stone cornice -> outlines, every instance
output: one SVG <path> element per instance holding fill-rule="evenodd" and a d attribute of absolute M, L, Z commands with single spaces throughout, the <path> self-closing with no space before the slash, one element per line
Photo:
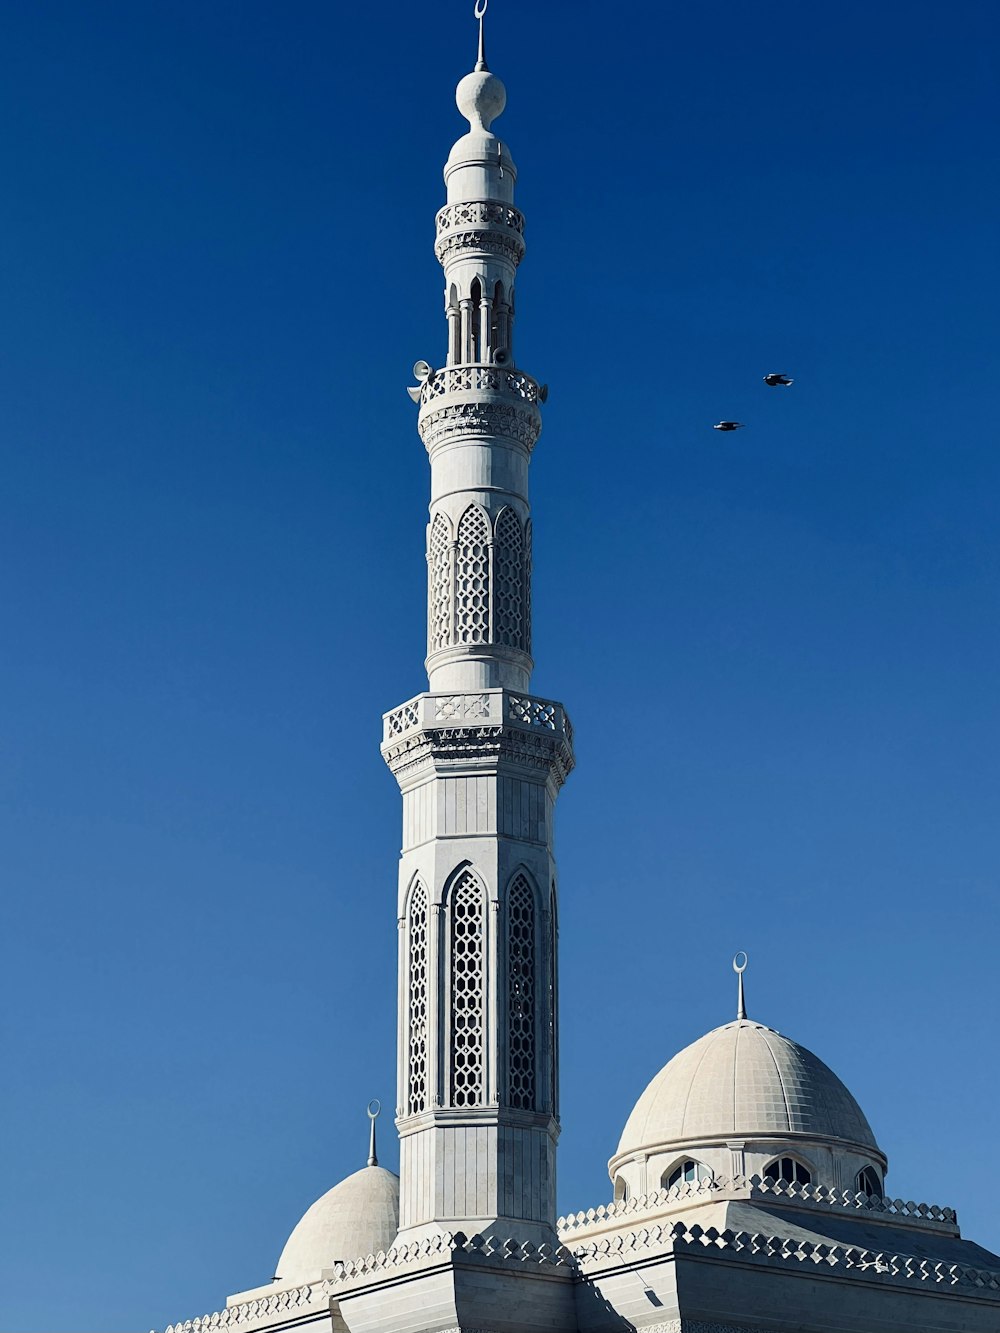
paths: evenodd
<path fill-rule="evenodd" d="M 444 727 L 412 733 L 394 744 L 383 746 L 382 752 L 388 766 L 402 786 L 408 772 L 427 763 L 508 762 L 520 767 L 541 770 L 554 779 L 558 789 L 562 786 L 576 762 L 566 739 L 531 733 L 511 726 Z"/>
<path fill-rule="evenodd" d="M 444 445 L 467 438 L 487 438 L 493 440 L 508 440 L 531 454 L 541 432 L 541 418 L 537 408 L 496 401 L 471 401 L 449 403 L 420 417 L 419 432 L 429 454 L 433 454 Z"/>

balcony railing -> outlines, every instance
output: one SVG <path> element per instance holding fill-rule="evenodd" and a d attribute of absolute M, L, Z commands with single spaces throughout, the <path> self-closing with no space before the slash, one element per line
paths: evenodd
<path fill-rule="evenodd" d="M 508 395 L 527 403 L 536 404 L 544 401 L 544 391 L 532 377 L 521 371 L 494 365 L 478 364 L 448 366 L 438 370 L 422 384 L 420 399 L 422 407 L 439 399 L 454 394 L 483 391 L 501 395 Z"/>
<path fill-rule="evenodd" d="M 389 744 L 416 729 L 428 729 L 511 724 L 560 736 L 572 747 L 572 728 L 565 710 L 556 702 L 495 689 L 480 692 L 456 694 L 422 694 L 384 715 L 383 744 Z"/>

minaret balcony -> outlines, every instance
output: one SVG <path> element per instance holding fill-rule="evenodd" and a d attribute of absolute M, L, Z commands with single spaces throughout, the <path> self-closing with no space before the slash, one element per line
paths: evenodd
<path fill-rule="evenodd" d="M 482 253 L 504 258 L 516 268 L 526 252 L 523 236 L 525 221 L 523 216 L 514 206 L 494 201 L 452 202 L 437 213 L 435 252 L 438 260 L 443 264 L 458 251 Z"/>
<path fill-rule="evenodd" d="M 574 766 L 573 732 L 569 717 L 561 703 L 505 689 L 495 689 L 464 693 L 423 693 L 383 716 L 382 755 L 393 772 L 410 766 L 425 749 L 440 759 L 462 761 L 504 753 L 553 772 L 559 786 Z"/>
<path fill-rule="evenodd" d="M 429 451 L 444 440 L 463 434 L 512 439 L 530 451 L 540 435 L 542 425 L 540 407 L 547 397 L 547 388 L 522 371 L 498 365 L 481 363 L 448 366 L 437 370 L 421 385 L 418 429 Z"/>

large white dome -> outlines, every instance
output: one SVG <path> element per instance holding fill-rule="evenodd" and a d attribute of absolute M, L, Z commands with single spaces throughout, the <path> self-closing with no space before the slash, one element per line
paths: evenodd
<path fill-rule="evenodd" d="M 384 1168 L 372 1164 L 359 1170 L 331 1189 L 310 1207 L 291 1233 L 278 1262 L 275 1280 L 285 1282 L 304 1282 L 316 1277 L 321 1270 L 331 1268 L 338 1262 L 352 1261 L 391 1248 L 398 1230 L 399 1204 L 399 1177 Z"/>
<path fill-rule="evenodd" d="M 616 1157 L 663 1148 L 735 1138 L 758 1139 L 763 1138 L 838 1140 L 881 1155 L 872 1131 L 858 1103 L 837 1076 L 811 1052 L 771 1028 L 742 1019 L 717 1028 L 680 1052 L 657 1074 L 640 1097 L 623 1130 Z"/>

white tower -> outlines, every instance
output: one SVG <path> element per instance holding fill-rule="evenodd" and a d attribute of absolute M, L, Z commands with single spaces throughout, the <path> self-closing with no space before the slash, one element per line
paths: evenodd
<path fill-rule="evenodd" d="M 440 1232 L 512 1234 L 535 1243 L 555 1243 L 555 1155 L 558 1130 L 556 935 L 556 887 L 552 823 L 556 797 L 573 763 L 570 724 L 560 704 L 531 696 L 531 531 L 527 468 L 540 431 L 545 390 L 514 364 L 515 275 L 524 251 L 522 216 L 512 203 L 517 172 L 507 147 L 490 129 L 507 102 L 504 86 L 485 64 L 480 0 L 480 60 L 458 86 L 457 103 L 471 128 L 453 147 L 444 171 L 448 203 L 437 215 L 436 255 L 444 268 L 448 363 L 438 371 L 418 362 L 419 429 L 432 465 L 428 530 L 428 691 L 386 715 L 382 750 L 403 794 L 403 839 L 399 884 L 400 955 L 397 1123 L 401 1139 L 400 1239 Z"/>

